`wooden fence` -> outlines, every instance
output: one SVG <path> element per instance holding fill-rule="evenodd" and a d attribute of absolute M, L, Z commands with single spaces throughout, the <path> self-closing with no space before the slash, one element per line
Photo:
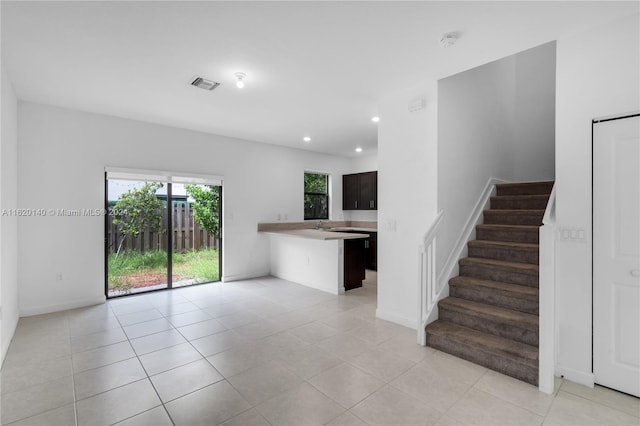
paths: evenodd
<path fill-rule="evenodd" d="M 219 249 L 219 238 L 215 235 L 210 235 L 194 220 L 193 211 L 188 203 L 173 203 L 173 252 L 182 252 L 203 249 Z M 164 213 L 162 224 L 163 233 L 156 233 L 148 231 L 141 232 L 138 237 L 134 238 L 127 236 L 122 244 L 122 250 L 136 250 L 142 252 L 150 250 L 167 250 L 167 244 L 166 232 L 168 228 L 167 215 Z M 108 229 L 107 234 L 109 253 L 116 252 L 123 236 L 119 231 L 118 226 L 113 223 L 113 216 L 108 215 Z"/>

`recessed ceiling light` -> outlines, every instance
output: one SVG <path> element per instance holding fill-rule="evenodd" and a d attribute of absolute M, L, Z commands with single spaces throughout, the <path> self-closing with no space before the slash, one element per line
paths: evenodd
<path fill-rule="evenodd" d="M 355 148 L 355 152 L 359 153 L 363 151 L 364 150 L 360 147 L 356 147 L 358 148 Z"/>
<path fill-rule="evenodd" d="M 236 83 L 237 88 L 242 89 L 244 86 L 244 79 L 246 76 L 246 74 L 242 72 L 237 72 L 234 74 L 237 80 Z"/>
<path fill-rule="evenodd" d="M 371 121 L 375 123 L 378 123 L 380 121 L 380 117 L 379 116 L 375 116 L 371 118 Z"/>
<path fill-rule="evenodd" d="M 303 139 L 304 142 L 309 143 L 311 140 L 311 138 L 307 136 L 306 135 Z"/>

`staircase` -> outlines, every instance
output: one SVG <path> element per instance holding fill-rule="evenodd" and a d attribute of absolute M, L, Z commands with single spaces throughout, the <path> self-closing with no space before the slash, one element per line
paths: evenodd
<path fill-rule="evenodd" d="M 534 385 L 538 385 L 538 295 L 539 229 L 554 182 L 532 182 L 497 185 L 497 195 L 490 198 L 491 210 L 484 210 L 484 223 L 476 227 L 476 240 L 468 241 L 468 257 L 459 260 L 459 276 L 450 279 L 450 296 L 438 302 L 439 319 L 426 327 L 426 339 L 427 345 Z"/>

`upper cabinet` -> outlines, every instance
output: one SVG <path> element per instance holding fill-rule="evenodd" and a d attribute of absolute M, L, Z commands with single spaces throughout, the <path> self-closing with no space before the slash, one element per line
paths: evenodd
<path fill-rule="evenodd" d="M 377 210 L 377 171 L 371 172 L 343 175 L 343 210 Z"/>

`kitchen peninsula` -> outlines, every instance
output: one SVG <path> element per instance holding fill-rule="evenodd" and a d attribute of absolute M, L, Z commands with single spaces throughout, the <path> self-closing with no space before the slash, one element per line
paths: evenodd
<path fill-rule="evenodd" d="M 365 276 L 366 257 L 365 250 L 370 233 L 375 233 L 377 229 L 375 222 L 319 222 L 262 223 L 258 224 L 258 231 L 270 236 L 270 271 L 271 275 L 333 294 L 341 294 L 348 290 L 362 286 L 362 281 Z"/>

